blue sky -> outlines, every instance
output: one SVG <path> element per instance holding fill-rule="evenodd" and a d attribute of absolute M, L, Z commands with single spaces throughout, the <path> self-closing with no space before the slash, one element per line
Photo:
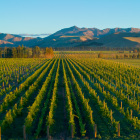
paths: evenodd
<path fill-rule="evenodd" d="M 32 34 L 49 33 L 53 33 L 61 29 L 76 25 L 76 26 L 80 27 L 84 27 L 91 28 L 95 27 L 100 29 L 120 27 L 125 28 L 131 27 L 140 28 L 140 0 L 0 0 L 0 33 L 10 33 L 14 34 L 27 33 Z"/>

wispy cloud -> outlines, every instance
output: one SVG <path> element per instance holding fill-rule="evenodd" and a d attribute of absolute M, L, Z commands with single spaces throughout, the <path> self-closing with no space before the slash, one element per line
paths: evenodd
<path fill-rule="evenodd" d="M 19 36 L 26 37 L 30 37 L 37 38 L 38 37 L 43 38 L 48 36 L 52 34 L 18 34 Z"/>

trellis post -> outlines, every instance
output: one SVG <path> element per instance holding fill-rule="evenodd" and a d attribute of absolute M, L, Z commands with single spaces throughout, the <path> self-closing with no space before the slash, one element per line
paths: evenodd
<path fill-rule="evenodd" d="M 94 136 L 96 139 L 97 135 L 97 126 L 98 125 L 94 124 Z"/>
<path fill-rule="evenodd" d="M 23 129 L 23 136 L 24 140 L 26 140 L 26 128 L 24 124 Z"/>

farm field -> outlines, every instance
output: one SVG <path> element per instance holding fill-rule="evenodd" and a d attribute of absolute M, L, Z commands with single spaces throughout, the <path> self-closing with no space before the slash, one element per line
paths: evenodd
<path fill-rule="evenodd" d="M 117 54 L 120 52 L 118 51 L 54 51 L 54 54 L 62 54 L 60 53 L 69 54 L 97 54 L 101 52 L 101 53 L 106 54 Z M 123 51 L 123 53 L 127 54 L 130 52 L 128 51 Z"/>
<path fill-rule="evenodd" d="M 13 59 L 15 58 L 7 59 L 0 59 L 0 119 L 1 135 L 2 139 L 26 139 L 44 139 L 48 138 L 55 139 L 67 139 L 69 138 L 82 139 L 140 139 L 140 68 L 133 66 L 134 61 L 127 62 L 118 60 L 109 60 L 94 58 L 89 55 L 73 54 L 57 54 L 53 59 L 35 58 L 37 59 L 29 58 Z M 136 61 L 137 65 L 139 65 L 139 60 Z"/>
<path fill-rule="evenodd" d="M 128 65 L 132 65 L 135 66 L 140 67 L 140 59 L 115 59 L 112 61 L 124 63 Z"/>

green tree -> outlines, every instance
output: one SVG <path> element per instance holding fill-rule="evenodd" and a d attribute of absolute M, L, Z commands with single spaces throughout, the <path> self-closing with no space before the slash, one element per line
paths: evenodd
<path fill-rule="evenodd" d="M 17 58 L 17 50 L 14 46 L 12 49 L 12 54 L 13 58 Z"/>
<path fill-rule="evenodd" d="M 137 58 L 139 58 L 140 60 L 140 53 L 139 51 Z"/>
<path fill-rule="evenodd" d="M 2 49 L 0 47 L 0 58 L 2 58 Z"/>
<path fill-rule="evenodd" d="M 20 58 L 21 58 L 21 48 L 20 44 L 17 48 L 17 57 Z"/>
<path fill-rule="evenodd" d="M 26 50 L 26 46 L 25 48 L 23 44 L 22 43 L 21 52 L 21 57 L 24 58 L 25 56 Z"/>
<path fill-rule="evenodd" d="M 34 48 L 33 48 L 32 52 L 33 50 L 32 54 L 34 58 L 39 58 L 40 54 L 40 48 L 37 46 Z"/>
<path fill-rule="evenodd" d="M 11 48 L 7 48 L 7 58 L 12 58 L 12 49 Z"/>
<path fill-rule="evenodd" d="M 5 47 L 4 50 L 4 58 L 7 58 L 7 47 Z"/>

